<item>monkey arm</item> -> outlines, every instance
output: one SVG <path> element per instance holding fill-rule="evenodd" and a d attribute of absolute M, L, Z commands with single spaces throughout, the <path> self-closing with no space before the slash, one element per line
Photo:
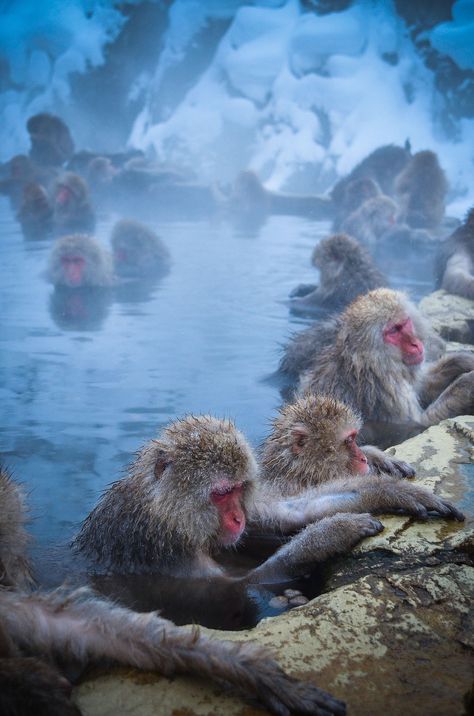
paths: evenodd
<path fill-rule="evenodd" d="M 377 474 L 386 474 L 401 478 L 410 478 L 415 476 L 415 470 L 411 465 L 403 461 L 395 459 L 390 456 L 386 453 L 375 446 L 366 445 L 360 448 L 367 458 L 371 472 Z"/>
<path fill-rule="evenodd" d="M 251 583 L 269 583 L 282 581 L 303 575 L 310 572 L 315 563 L 324 561 L 336 555 L 348 552 L 364 537 L 375 535 L 383 529 L 383 525 L 376 519 L 368 514 L 337 513 L 308 526 L 296 535 L 260 566 L 256 568 L 248 575 L 247 580 Z"/>
<path fill-rule="evenodd" d="M 437 399 L 424 410 L 421 416 L 421 422 L 426 426 L 434 425 L 447 418 L 453 417 L 464 414 L 472 414 L 474 411 L 474 369 L 459 376 L 439 395 Z"/>
<path fill-rule="evenodd" d="M 2 592 L 0 602 L 0 620 L 16 644 L 26 651 L 55 655 L 65 660 L 76 659 L 83 665 L 91 661 L 105 659 L 142 669 L 158 671 L 166 676 L 187 672 L 219 682 L 225 681 L 256 697 L 276 715 L 289 716 L 290 712 L 321 716 L 346 714 L 344 704 L 313 685 L 296 681 L 286 675 L 264 650 L 252 644 L 234 644 L 201 636 L 198 631 L 179 627 L 160 617 L 154 612 L 141 614 L 92 596 L 88 589 L 79 589 L 72 592 L 60 590 L 51 593 L 26 596 L 13 592 Z"/>
<path fill-rule="evenodd" d="M 342 510 L 349 512 L 394 513 L 400 512 L 412 515 L 421 519 L 426 519 L 429 512 L 434 512 L 443 517 L 462 521 L 465 516 L 451 503 L 420 486 L 409 482 L 398 480 L 388 476 L 369 475 L 363 477 L 342 479 L 329 484 L 308 493 L 307 514 L 308 519 L 316 520 Z"/>
<path fill-rule="evenodd" d="M 453 353 L 447 355 L 428 368 L 421 378 L 417 390 L 421 403 L 424 407 L 430 406 L 453 381 L 459 376 L 470 371 L 474 370 L 474 355 L 466 351 Z"/>
<path fill-rule="evenodd" d="M 29 657 L 23 658 L 0 658 L 0 713 L 21 716 L 33 713 L 37 716 L 81 716 L 79 709 L 72 703 L 69 697 L 72 685 L 55 669 L 38 659 Z"/>
<path fill-rule="evenodd" d="M 448 292 L 457 295 L 472 299 L 474 298 L 474 286 L 473 263 L 467 252 L 463 250 L 458 250 L 448 259 L 442 281 L 441 287 Z"/>

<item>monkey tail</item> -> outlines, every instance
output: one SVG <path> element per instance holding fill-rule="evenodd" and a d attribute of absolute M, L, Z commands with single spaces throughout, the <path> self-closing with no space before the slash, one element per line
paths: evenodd
<path fill-rule="evenodd" d="M 71 591 L 62 588 L 50 593 L 27 595 L 4 591 L 0 600 L 0 620 L 14 642 L 27 653 L 42 654 L 77 660 L 83 665 L 100 659 L 147 670 L 157 671 L 167 677 L 177 673 L 189 673 L 210 679 L 220 684 L 230 684 L 253 696 L 278 716 L 287 716 L 291 713 L 325 716 L 346 714 L 344 704 L 313 685 L 295 680 L 285 674 L 278 664 L 270 658 L 265 650 L 252 644 L 237 644 L 208 638 L 200 634 L 197 628 L 191 630 L 176 626 L 156 613 L 138 613 L 95 596 L 87 587 Z"/>

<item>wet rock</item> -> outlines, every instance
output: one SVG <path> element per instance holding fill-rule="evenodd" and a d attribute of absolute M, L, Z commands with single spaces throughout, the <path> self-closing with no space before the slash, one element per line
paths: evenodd
<path fill-rule="evenodd" d="M 474 301 L 450 294 L 443 290 L 438 290 L 422 299 L 419 305 L 420 309 L 430 320 L 435 330 L 447 341 L 452 341 L 460 343 L 474 344 Z"/>
<path fill-rule="evenodd" d="M 299 609 L 262 621 L 255 629 L 242 632 L 203 631 L 215 638 L 243 641 L 251 639 L 272 649 L 283 667 L 292 675 L 310 680 L 347 701 L 349 716 L 365 716 L 382 713 L 386 716 L 458 716 L 471 713 L 469 704 L 474 666 L 474 465 L 474 415 L 447 420 L 393 449 L 396 455 L 415 464 L 418 482 L 454 501 L 466 513 L 466 522 L 458 523 L 432 517 L 425 523 L 403 516 L 381 516 L 386 529 L 381 534 L 366 540 L 351 554 L 331 565 L 326 592 Z M 86 682 L 75 690 L 75 698 L 85 716 L 149 716 L 158 714 L 256 716 L 263 712 L 234 696 L 193 678 L 178 676 L 173 681 L 159 676 L 122 670 Z"/>
<path fill-rule="evenodd" d="M 285 596 L 276 596 L 269 600 L 269 606 L 273 608 L 279 609 L 283 609 L 287 607 L 288 605 L 288 598 Z"/>

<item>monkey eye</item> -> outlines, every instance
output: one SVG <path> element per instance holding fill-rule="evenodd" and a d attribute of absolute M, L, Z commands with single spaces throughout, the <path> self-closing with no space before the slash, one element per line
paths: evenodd
<path fill-rule="evenodd" d="M 353 431 L 348 435 L 344 441 L 344 444 L 350 447 L 351 446 L 355 443 L 357 435 L 357 431 Z"/>
<path fill-rule="evenodd" d="M 385 330 L 385 334 L 394 335 L 397 333 L 402 331 L 406 324 L 406 321 L 402 322 L 400 322 L 395 324 L 391 326 Z"/>

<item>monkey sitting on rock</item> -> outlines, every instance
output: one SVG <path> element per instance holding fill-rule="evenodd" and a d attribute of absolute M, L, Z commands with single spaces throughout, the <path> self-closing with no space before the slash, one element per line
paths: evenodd
<path fill-rule="evenodd" d="M 62 589 L 46 593 L 26 591 L 31 583 L 31 571 L 24 551 L 27 539 L 24 529 L 25 507 L 22 491 L 2 468 L 0 472 L 0 564 L 3 584 L 12 588 L 0 587 L 0 713 L 4 716 L 79 716 L 80 712 L 70 698 L 71 684 L 61 673 L 58 665 L 80 667 L 101 662 L 131 666 L 140 669 L 157 671 L 169 677 L 177 673 L 188 673 L 237 687 L 242 693 L 255 697 L 273 713 L 284 716 L 294 713 L 321 716 L 344 716 L 344 704 L 311 684 L 297 681 L 286 675 L 266 651 L 253 644 L 236 644 L 207 638 L 195 630 L 183 629 L 158 616 L 155 612 L 140 614 L 93 595 L 89 589 Z"/>

